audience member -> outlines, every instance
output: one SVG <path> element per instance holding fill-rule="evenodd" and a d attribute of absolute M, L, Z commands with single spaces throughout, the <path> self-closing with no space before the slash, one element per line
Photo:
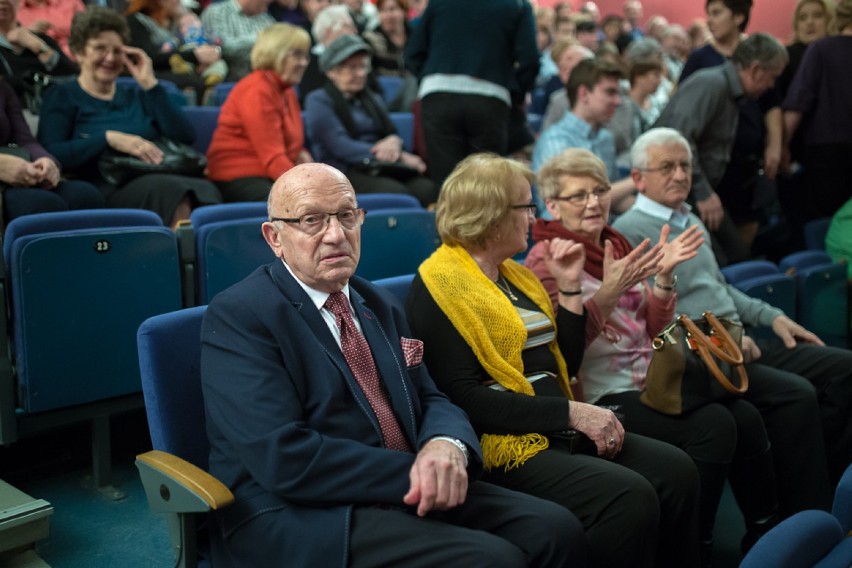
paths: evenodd
<path fill-rule="evenodd" d="M 3 202 L 2 213 L 2 222 L 8 222 L 15 218 L 32 213 L 60 211 L 72 209 L 91 209 L 104 207 L 104 198 L 94 185 L 81 180 L 60 180 L 60 165 L 34 138 L 24 118 L 20 103 L 10 85 L 5 80 L 0 79 L 0 153 L 0 190 Z M 15 155 L 4 151 L 12 145 L 22 155 Z"/>
<path fill-rule="evenodd" d="M 562 1 L 554 4 L 555 17 L 558 19 L 570 19 L 573 14 L 573 7 L 571 2 Z"/>
<path fill-rule="evenodd" d="M 342 5 L 331 5 L 320 11 L 314 18 L 311 33 L 313 41 L 308 66 L 299 85 L 299 102 L 304 106 L 307 95 L 316 89 L 321 88 L 326 81 L 325 73 L 320 69 L 319 58 L 327 46 L 340 36 L 347 35 L 357 35 L 357 29 L 348 8 Z"/>
<path fill-rule="evenodd" d="M 805 198 L 797 200 L 797 213 L 802 222 L 822 217 L 831 217 L 852 195 L 852 188 L 846 162 L 852 154 L 852 76 L 847 72 L 852 58 L 852 0 L 841 0 L 836 4 L 835 21 L 837 35 L 814 41 L 807 50 L 798 71 L 792 81 L 783 104 L 786 154 L 790 154 L 790 142 L 800 127 L 802 131 L 801 163 L 802 167 L 802 184 L 797 190 L 806 194 Z"/>
<path fill-rule="evenodd" d="M 600 23 L 601 19 L 601 13 L 599 8 L 597 4 L 593 1 L 587 1 L 582 4 L 579 10 L 580 17 L 585 16 L 590 17 L 596 25 Z"/>
<path fill-rule="evenodd" d="M 553 32 L 554 40 L 563 39 L 576 39 L 576 23 L 574 17 L 557 17 L 554 24 L 554 30 Z"/>
<path fill-rule="evenodd" d="M 222 60 L 221 49 L 215 42 L 207 40 L 198 17 L 181 6 L 180 0 L 132 0 L 125 14 L 130 31 L 132 45 L 142 49 L 151 59 L 157 78 L 174 82 L 179 88 L 193 90 L 197 104 L 203 104 L 206 89 L 224 80 L 228 72 L 227 64 Z"/>
<path fill-rule="evenodd" d="M 344 171 L 357 193 L 401 193 L 415 195 L 424 207 L 435 202 L 437 194 L 436 184 L 422 175 L 426 170 L 426 165 L 420 157 L 403 150 L 403 140 L 399 137 L 380 97 L 366 89 L 366 79 L 369 72 L 371 48 L 358 35 L 346 35 L 338 38 L 325 49 L 320 57 L 320 67 L 326 74 L 328 80 L 323 87 L 310 93 L 306 101 L 305 123 L 316 159 Z"/>
<path fill-rule="evenodd" d="M 618 38 L 623 32 L 624 20 L 620 15 L 614 14 L 609 14 L 603 18 L 601 26 L 601 43 L 604 45 L 610 45 L 615 46 Z"/>
<path fill-rule="evenodd" d="M 628 76 L 629 82 L 628 91 L 622 97 L 622 102 L 607 125 L 614 138 L 618 165 L 629 169 L 630 164 L 629 154 L 633 141 L 650 128 L 659 116 L 668 100 L 661 101 L 654 98 L 663 83 L 664 64 L 661 48 L 654 38 L 647 37 L 634 41 L 628 52 Z"/>
<path fill-rule="evenodd" d="M 594 58 L 594 53 L 578 44 L 575 39 L 564 44 L 564 48 L 560 50 L 554 49 L 554 56 L 557 56 L 559 86 L 553 89 L 549 96 L 545 114 L 542 122 L 541 131 L 545 130 L 563 118 L 570 109 L 570 104 L 566 88 L 572 71 L 581 60 Z"/>
<path fill-rule="evenodd" d="M 827 252 L 832 256 L 835 261 L 845 264 L 847 266 L 850 281 L 852 281 L 852 198 L 837 210 L 833 216 L 825 238 L 825 247 Z"/>
<path fill-rule="evenodd" d="M 575 20 L 575 36 L 580 45 L 588 49 L 593 52 L 597 51 L 600 44 L 597 26 L 591 18 L 579 18 Z"/>
<path fill-rule="evenodd" d="M 210 514 L 212 562 L 217 566 L 422 566 L 553 567 L 586 566 L 582 528 L 569 512 L 550 503 L 478 481 L 483 453 L 465 414 L 438 392 L 422 361 L 423 343 L 412 338 L 400 305 L 390 293 L 354 275 L 360 254 L 360 229 L 365 212 L 357 206 L 356 194 L 344 175 L 325 164 L 302 164 L 290 170 L 275 183 L 268 202 L 270 220 L 262 225 L 263 236 L 279 260 L 261 268 L 211 301 L 202 326 L 201 378 L 210 444 L 210 472 L 233 491 L 235 504 Z"/>
<path fill-rule="evenodd" d="M 711 566 L 715 518 L 726 478 L 730 479 L 734 495 L 745 518 L 747 533 L 742 543 L 746 549 L 779 520 L 776 475 L 799 477 L 799 461 L 787 460 L 783 465 L 796 464 L 795 471 L 774 470 L 772 450 L 798 455 L 802 460 L 812 458 L 811 449 L 802 450 L 797 440 L 783 439 L 771 448 L 766 431 L 776 423 L 806 419 L 808 431 L 819 431 L 819 416 L 815 398 L 791 401 L 781 384 L 758 377 L 744 396 L 712 403 L 678 416 L 665 415 L 649 408 L 639 401 L 653 353 L 652 339 L 672 322 L 675 313 L 677 274 L 691 270 L 690 262 L 680 267 L 680 263 L 695 257 L 703 241 L 699 225 L 693 225 L 669 241 L 670 227 L 664 224 L 659 235 L 642 241 L 634 250 L 626 238 L 606 223 L 609 206 L 609 186 L 603 163 L 586 150 L 569 149 L 547 162 L 537 180 L 554 221 L 537 220 L 532 232 L 536 244 L 525 259 L 526 265 L 540 278 L 555 305 L 558 301 L 559 285 L 547 266 L 554 252 L 578 242 L 586 249 L 581 291 L 587 312 L 585 350 L 580 375 L 586 402 L 619 409 L 633 432 L 673 444 L 684 450 L 694 461 L 701 481 L 700 522 L 703 566 Z M 639 147 L 651 145 L 655 152 L 663 141 L 684 139 L 673 130 L 657 129 L 654 135 L 644 137 Z M 822 504 L 823 493 L 811 494 L 806 475 L 800 484 L 801 503 Z M 688 178 L 683 170 L 674 177 L 682 194 L 688 193 Z M 705 374 L 688 371 L 683 381 L 707 381 Z M 766 426 L 755 404 L 767 415 Z M 653 285 L 645 282 L 653 274 Z M 689 169 L 689 155 L 683 163 Z"/>
<path fill-rule="evenodd" d="M 833 24 L 833 9 L 827 0 L 799 0 L 794 9 L 792 21 L 793 33 L 793 40 L 787 47 L 789 63 L 785 68 L 777 83 L 782 97 L 786 96 L 790 83 L 798 70 L 807 47 L 816 40 L 826 37 Z"/>
<path fill-rule="evenodd" d="M 431 0 L 406 47 L 407 66 L 420 78 L 420 115 L 431 179 L 439 186 L 460 160 L 476 151 L 490 151 L 500 154 L 508 154 L 510 118 L 513 104 L 522 104 L 524 97 L 533 87 L 539 68 L 532 9 L 527 0 L 470 0 L 463 2 L 452 0 Z"/>
<path fill-rule="evenodd" d="M 44 32 L 34 32 L 19 23 L 17 19 L 18 0 L 3 0 L 4 9 L 0 10 L 0 75 L 6 79 L 21 103 L 29 110 L 37 114 L 40 106 L 34 76 L 38 74 L 45 75 L 73 75 L 79 70 L 74 62 L 65 55 L 57 42 Z"/>
<path fill-rule="evenodd" d="M 672 24 L 667 27 L 663 33 L 662 45 L 668 70 L 667 73 L 669 79 L 673 82 L 677 82 L 682 73 L 683 68 L 689 52 L 689 38 L 685 29 L 680 24 Z"/>
<path fill-rule="evenodd" d="M 80 65 L 80 73 L 77 80 L 52 87 L 46 94 L 39 124 L 38 139 L 59 161 L 65 171 L 94 184 L 103 192 L 108 206 L 149 209 L 159 214 L 165 224 L 172 226 L 187 218 L 194 206 L 221 202 L 221 197 L 214 185 L 205 179 L 165 174 L 148 174 L 139 176 L 118 187 L 107 182 L 98 171 L 98 159 L 110 148 L 153 164 L 162 162 L 163 152 L 153 141 L 162 135 L 178 142 L 191 143 L 194 137 L 194 128 L 155 77 L 151 60 L 141 49 L 128 46 L 129 30 L 123 17 L 111 9 L 89 5 L 86 11 L 77 13 L 73 19 L 69 44 Z M 117 87 L 116 79 L 125 68 L 139 86 Z"/>
<path fill-rule="evenodd" d="M 642 3 L 638 0 L 626 0 L 623 5 L 623 10 L 625 21 L 625 26 L 626 30 L 635 40 L 645 36 L 641 28 L 641 21 L 643 14 L 643 8 Z"/>
<path fill-rule="evenodd" d="M 418 82 L 415 76 L 406 68 L 404 56 L 404 48 L 411 34 L 411 27 L 406 16 L 408 4 L 408 0 L 380 0 L 378 4 L 380 25 L 373 30 L 365 32 L 363 36 L 373 49 L 372 65 L 374 73 L 378 76 L 382 75 L 400 77 L 403 83 L 395 97 L 388 104 L 390 111 L 399 111 L 410 112 L 417 96 Z"/>
<path fill-rule="evenodd" d="M 306 148 L 301 112 L 294 86 L 298 84 L 307 65 L 310 42 L 309 36 L 303 29 L 288 24 L 276 23 L 259 32 L 251 56 L 253 72 L 238 82 L 224 103 L 208 152 L 208 177 L 216 183 L 225 201 L 266 201 L 274 180 L 297 164 L 314 161 Z"/>
<path fill-rule="evenodd" d="M 646 36 L 655 39 L 658 43 L 663 44 L 664 36 L 666 30 L 670 25 L 667 19 L 661 15 L 657 14 L 652 16 L 647 20 L 646 27 Z"/>
<path fill-rule="evenodd" d="M 563 291 L 556 314 L 540 281 L 527 269 L 510 258 L 526 249 L 528 229 L 534 218 L 531 189 L 532 173 L 522 164 L 495 155 L 475 154 L 462 161 L 443 185 L 435 216 L 443 245 L 418 268 L 405 306 L 414 336 L 424 341 L 424 363 L 433 369 L 437 386 L 466 412 L 481 439 L 485 463 L 484 480 L 557 502 L 576 514 L 584 526 L 592 560 L 599 566 L 697 566 L 698 553 L 697 520 L 698 481 L 694 467 L 681 449 L 627 432 L 612 411 L 574 400 L 569 382 L 583 359 L 585 316 L 579 294 L 583 255 L 580 244 L 555 256 L 551 266 Z M 572 427 L 594 442 L 587 455 L 570 453 L 556 441 L 559 432 Z"/>
<path fill-rule="evenodd" d="M 750 248 L 734 225 L 755 212 L 752 206 L 756 194 L 755 187 L 759 182 L 759 169 L 762 162 L 754 153 L 755 130 L 759 129 L 761 119 L 754 119 L 754 113 L 743 114 L 742 98 L 758 99 L 772 87 L 787 61 L 786 51 L 778 41 L 765 34 L 755 34 L 738 44 L 730 60 L 722 59 L 723 65 L 701 69 L 679 86 L 655 125 L 672 127 L 682 133 L 691 143 L 694 164 L 692 178 L 693 193 L 691 197 L 703 222 L 714 235 L 713 248 L 720 265 L 744 260 L 749 257 Z M 711 0 L 711 4 L 721 4 L 721 0 Z M 739 138 L 743 145 L 736 145 Z"/>
<path fill-rule="evenodd" d="M 203 11 L 201 17 L 204 27 L 214 36 L 222 40 L 222 55 L 228 66 L 228 81 L 237 81 L 251 73 L 250 54 L 258 32 L 275 22 L 267 10 L 272 0 L 223 0 L 211 4 Z"/>
<path fill-rule="evenodd" d="M 74 14 L 84 10 L 85 6 L 82 0 L 19 0 L 17 15 L 18 22 L 35 33 L 43 33 L 55 40 L 65 55 L 71 58 L 72 54 L 68 46 L 68 39 L 72 19 Z"/>
<path fill-rule="evenodd" d="M 309 33 L 310 23 L 306 14 L 302 7 L 299 0 L 273 0 L 268 7 L 269 14 L 278 22 L 288 23 L 302 28 Z"/>
<path fill-rule="evenodd" d="M 835 484 L 852 459 L 852 351 L 824 346 L 820 339 L 785 315 L 781 310 L 741 292 L 726 282 L 710 249 L 705 230 L 705 242 L 687 269 L 678 273 L 676 310 L 696 319 L 705 311 L 751 326 L 769 326 L 777 337 L 744 342 L 743 347 L 750 384 L 748 398 L 763 414 L 773 451 L 781 516 L 785 517 L 802 509 L 828 507 L 831 493 L 827 484 L 824 454 L 828 456 L 828 471 Z M 634 145 L 633 175 L 640 193 L 633 208 L 614 221 L 613 227 L 635 244 L 649 238 L 656 240 L 664 224 L 668 224 L 674 238 L 693 225 L 706 229 L 685 202 L 691 185 L 689 143 L 677 132 L 667 128 L 663 136 L 654 129 L 644 134 Z M 772 412 L 780 412 L 791 404 L 798 408 L 799 418 L 774 419 Z M 777 393 L 761 401 L 763 385 L 773 385 Z M 819 427 L 819 418 L 811 419 L 814 398 L 821 414 L 822 432 Z"/>
<path fill-rule="evenodd" d="M 615 142 L 612 135 L 604 126 L 612 117 L 621 102 L 619 91 L 619 80 L 622 75 L 620 69 L 594 60 L 585 59 L 579 62 L 572 72 L 566 88 L 568 98 L 571 102 L 571 111 L 541 134 L 535 146 L 532 165 L 534 171 L 538 172 L 549 159 L 570 147 L 583 148 L 589 150 L 605 162 L 609 179 L 619 179 L 616 158 Z M 632 179 L 621 179 L 613 184 L 613 207 L 616 213 L 626 210 L 632 202 L 634 190 Z"/>
<path fill-rule="evenodd" d="M 363 35 L 363 32 L 375 29 L 379 24 L 379 19 L 377 7 L 371 1 L 359 0 L 337 0 L 341 4 L 346 5 L 349 9 L 355 23 L 359 35 Z"/>
<path fill-rule="evenodd" d="M 704 18 L 694 18 L 690 24 L 687 31 L 689 37 L 690 51 L 695 50 L 704 46 L 711 41 L 712 35 L 708 27 L 707 22 Z"/>

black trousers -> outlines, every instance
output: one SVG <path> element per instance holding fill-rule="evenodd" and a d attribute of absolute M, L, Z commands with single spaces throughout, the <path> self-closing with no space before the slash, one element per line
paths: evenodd
<path fill-rule="evenodd" d="M 274 181 L 270 178 L 259 176 L 252 177 L 243 177 L 228 181 L 216 181 L 214 182 L 221 193 L 225 202 L 243 202 L 266 201 L 268 197 Z"/>
<path fill-rule="evenodd" d="M 776 377 L 783 372 L 803 377 L 812 385 L 813 392 L 809 395 L 816 398 L 824 446 L 814 428 L 800 422 L 787 425 L 782 417 L 771 426 L 767 419 L 767 426 L 774 447 L 776 443 L 776 437 L 789 436 L 793 445 L 793 440 L 809 440 L 801 444 L 814 446 L 812 457 L 798 464 L 799 468 L 813 470 L 817 450 L 824 448 L 828 463 L 829 479 L 832 486 L 836 484 L 845 469 L 852 461 L 852 351 L 840 348 L 801 344 L 789 350 L 779 341 L 759 342 L 762 354 L 758 363 L 747 367 L 751 378 L 756 372 Z M 815 478 L 818 470 L 810 472 Z M 792 463 L 796 458 L 789 458 Z"/>
<path fill-rule="evenodd" d="M 353 512 L 350 540 L 350 567 L 403 566 L 407 568 L 453 566 L 492 568 L 541 567 L 583 567 L 588 565 L 588 553 L 581 523 L 568 510 L 553 503 L 482 482 L 470 483 L 466 503 L 452 510 L 433 512 L 422 518 L 404 511 L 375 508 L 356 508 Z"/>
<path fill-rule="evenodd" d="M 421 122 L 426 145 L 430 176 L 437 186 L 441 186 L 446 178 L 460 161 L 471 154 L 479 152 L 490 152 L 505 156 L 508 149 L 508 132 L 510 112 L 509 106 L 497 98 L 479 95 L 450 93 L 431 93 L 421 100 Z"/>
<path fill-rule="evenodd" d="M 496 470 L 486 473 L 484 480 L 556 502 L 569 509 L 579 518 L 585 529 L 593 565 L 607 568 L 644 566 L 686 568 L 699 565 L 698 509 L 699 481 L 695 466 L 683 451 L 667 443 L 628 433 L 620 454 L 613 461 L 581 454 L 573 455 L 558 449 L 547 449 L 525 462 L 522 466 L 508 471 Z"/>
<path fill-rule="evenodd" d="M 409 194 L 418 199 L 423 207 L 427 207 L 437 201 L 438 192 L 435 185 L 431 179 L 421 176 L 417 176 L 409 180 L 404 181 L 382 176 L 374 176 L 349 168 L 346 174 L 356 193 L 382 193 Z"/>

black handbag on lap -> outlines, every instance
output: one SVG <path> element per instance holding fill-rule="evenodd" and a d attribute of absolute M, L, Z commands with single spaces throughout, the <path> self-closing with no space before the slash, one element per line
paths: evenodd
<path fill-rule="evenodd" d="M 188 145 L 162 137 L 151 141 L 163 151 L 163 159 L 159 164 L 148 163 L 134 156 L 109 148 L 101 154 L 98 164 L 100 174 L 108 182 L 117 186 L 123 185 L 137 177 L 148 174 L 172 174 L 196 177 L 202 176 L 207 165 L 206 156 Z"/>

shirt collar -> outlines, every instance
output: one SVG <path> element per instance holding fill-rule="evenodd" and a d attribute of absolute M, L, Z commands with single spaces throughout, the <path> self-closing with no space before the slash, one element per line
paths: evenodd
<path fill-rule="evenodd" d="M 662 221 L 669 223 L 682 229 L 686 227 L 691 211 L 691 205 L 684 203 L 677 209 L 673 209 L 657 202 L 649 198 L 645 195 L 641 193 L 637 193 L 634 208 Z"/>
<path fill-rule="evenodd" d="M 299 285 L 307 294 L 318 310 L 322 310 L 330 294 L 330 293 L 317 290 L 308 286 L 297 277 L 287 263 L 282 258 L 282 262 L 288 271 Z M 342 290 L 348 301 L 350 300 L 350 289 L 348 283 L 347 283 Z"/>
<path fill-rule="evenodd" d="M 576 132 L 583 138 L 593 140 L 596 138 L 601 129 L 599 128 L 596 129 L 590 124 L 572 112 L 570 111 L 565 113 L 565 117 L 563 119 L 563 125 L 568 128 Z"/>

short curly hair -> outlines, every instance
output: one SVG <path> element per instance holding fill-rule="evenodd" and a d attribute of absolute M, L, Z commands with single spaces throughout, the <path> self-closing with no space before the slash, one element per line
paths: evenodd
<path fill-rule="evenodd" d="M 89 5 L 84 11 L 75 14 L 72 21 L 68 44 L 73 53 L 82 53 L 90 39 L 94 38 L 105 32 L 116 32 L 125 44 L 130 44 L 130 34 L 128 25 L 124 17 L 117 12 L 109 8 Z"/>

